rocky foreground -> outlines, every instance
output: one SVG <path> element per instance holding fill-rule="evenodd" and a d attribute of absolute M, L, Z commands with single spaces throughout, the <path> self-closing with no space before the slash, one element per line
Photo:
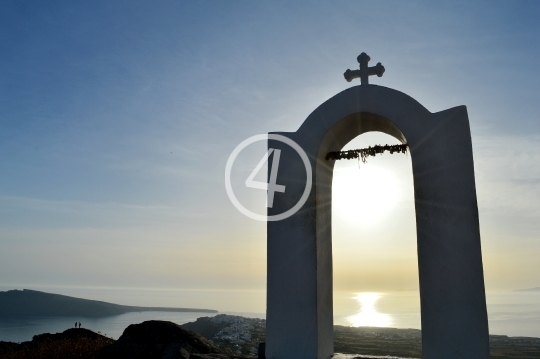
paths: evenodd
<path fill-rule="evenodd" d="M 17 343 L 0 342 L 0 359 L 38 358 L 43 359 L 60 359 L 69 358 L 92 359 L 126 358 L 134 359 L 153 358 L 182 359 L 256 359 L 259 343 L 265 343 L 265 320 L 226 315 L 219 315 L 212 317 L 202 317 L 193 322 L 181 326 L 168 321 L 149 321 L 128 326 L 117 341 L 85 329 L 69 329 L 62 333 L 36 335 L 31 342 Z M 375 358 L 421 358 L 421 331 L 414 329 L 405 329 L 362 327 L 358 328 L 335 326 L 334 337 L 335 351 L 346 355 L 336 355 L 336 359 Z M 510 337 L 498 335 L 490 335 L 490 358 L 540 358 L 540 338 L 522 337 Z"/>
<path fill-rule="evenodd" d="M 145 321 L 145 322 L 128 326 L 120 338 L 116 341 L 86 329 L 69 329 L 62 333 L 54 334 L 45 334 L 34 336 L 32 341 L 19 344 L 14 343 L 0 342 L 0 359 L 66 359 L 70 358 L 85 359 L 159 359 L 251 359 L 255 357 L 233 353 L 225 348 L 220 348 L 199 334 L 174 323 L 165 321 Z"/>
<path fill-rule="evenodd" d="M 103 347 L 113 344 L 115 340 L 86 329 L 77 329 L 73 328 L 67 330 L 62 333 L 52 334 L 43 334 L 34 336 L 32 341 L 20 343 L 0 342 L 0 358 L 4 359 L 22 359 L 53 358 L 57 359 L 70 358 L 79 358 L 84 359 L 96 358 Z"/>

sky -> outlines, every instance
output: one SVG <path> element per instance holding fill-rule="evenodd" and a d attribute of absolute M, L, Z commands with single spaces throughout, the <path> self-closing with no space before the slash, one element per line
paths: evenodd
<path fill-rule="evenodd" d="M 540 4 L 536 1 L 455 1 L 450 3 L 419 1 L 286 1 L 230 2 L 144 1 L 42 2 L 4 1 L 0 5 L 0 289 L 56 288 L 56 292 L 73 293 L 72 288 L 176 290 L 193 293 L 253 292 L 245 308 L 263 312 L 266 277 L 266 224 L 244 216 L 232 205 L 225 190 L 224 176 L 227 159 L 236 146 L 250 136 L 276 131 L 296 131 L 310 113 L 333 95 L 358 84 L 344 81 L 343 71 L 357 68 L 356 58 L 362 51 L 387 68 L 383 77 L 370 78 L 370 83 L 403 91 L 433 113 L 466 104 L 471 126 L 480 221 L 486 291 L 503 291 L 540 286 L 540 120 L 540 21 Z M 334 220 L 334 278 L 336 291 L 385 291 L 418 290 L 414 206 L 410 157 L 401 154 L 376 157 L 361 165 L 353 161 L 336 166 Z M 356 138 L 347 148 L 398 142 L 387 135 L 367 134 Z M 238 174 L 249 173 L 265 153 L 261 142 L 246 154 Z M 229 305 L 194 296 L 180 304 L 195 306 L 200 303 L 220 309 L 238 308 L 238 297 L 232 296 Z M 244 196 L 251 207 L 265 213 L 264 191 Z"/>

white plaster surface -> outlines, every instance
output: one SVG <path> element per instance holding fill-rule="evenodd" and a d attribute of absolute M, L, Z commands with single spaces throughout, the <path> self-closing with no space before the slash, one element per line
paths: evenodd
<path fill-rule="evenodd" d="M 398 91 L 375 85 L 364 85 L 350 88 L 329 99 L 309 115 L 297 132 L 277 133 L 296 141 L 308 155 L 312 166 L 313 185 L 307 201 L 297 213 L 285 220 L 267 223 L 268 256 L 266 357 L 270 359 L 326 359 L 333 355 L 331 188 L 334 161 L 325 161 L 326 152 L 341 150 L 346 143 L 364 132 L 379 131 L 391 135 L 410 146 L 414 181 L 421 309 L 423 357 L 428 359 L 463 358 L 487 359 L 489 355 L 488 331 L 471 139 L 466 106 L 461 106 L 433 114 L 411 97 Z M 299 156 L 288 146 L 280 142 L 269 140 L 268 147 L 282 150 L 277 183 L 287 187 L 286 193 L 276 193 L 273 208 L 268 208 L 268 215 L 280 214 L 295 205 L 303 192 L 306 180 L 306 172 Z"/>

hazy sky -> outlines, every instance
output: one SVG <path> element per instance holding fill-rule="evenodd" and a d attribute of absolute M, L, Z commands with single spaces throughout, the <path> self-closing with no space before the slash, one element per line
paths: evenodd
<path fill-rule="evenodd" d="M 247 2 L 141 1 L 43 2 L 3 1 L 0 5 L 0 285 L 4 288 L 32 288 L 60 286 L 245 290 L 264 291 L 266 279 L 266 224 L 243 217 L 231 204 L 224 189 L 224 166 L 231 151 L 248 136 L 276 131 L 295 131 L 312 111 L 328 98 L 360 82 L 346 83 L 342 72 L 357 67 L 356 56 L 364 51 L 387 68 L 383 77 L 371 79 L 371 83 L 396 89 L 410 95 L 432 112 L 466 104 L 472 129 L 486 287 L 488 291 L 540 286 L 540 48 L 540 3 L 536 1 L 455 1 L 450 3 L 409 1 Z M 379 192 L 382 206 L 371 213 L 359 208 L 355 221 L 349 217 L 354 208 L 336 199 L 334 222 L 334 254 L 336 290 L 416 290 L 417 284 L 414 212 L 410 157 L 385 155 L 360 166 L 355 162 L 338 164 L 335 181 L 350 194 L 350 202 L 359 203 L 362 197 Z M 350 147 L 397 142 L 389 136 L 360 136 Z M 373 191 L 361 193 L 351 178 L 372 183 Z M 264 196 L 253 195 L 251 204 L 264 212 Z M 253 148 L 252 160 L 259 161 L 265 145 Z M 264 294 L 258 305 L 264 311 Z"/>

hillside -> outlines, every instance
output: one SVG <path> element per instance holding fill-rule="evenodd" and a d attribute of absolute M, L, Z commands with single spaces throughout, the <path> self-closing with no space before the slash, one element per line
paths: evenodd
<path fill-rule="evenodd" d="M 421 331 L 417 329 L 407 329 L 368 327 L 351 327 L 334 325 L 334 351 L 345 355 L 335 357 L 340 359 L 371 358 L 421 358 L 422 354 L 421 341 Z M 266 320 L 219 314 L 213 317 L 202 317 L 193 322 L 183 324 L 182 327 L 195 331 L 210 340 L 219 347 L 243 354 L 256 354 L 259 343 L 265 342 Z M 490 358 L 496 359 L 515 358 L 521 358 L 540 359 L 540 338 L 528 337 L 510 337 L 502 335 L 490 335 Z M 346 355 L 357 354 L 353 357 Z"/>
<path fill-rule="evenodd" d="M 112 339 L 86 329 L 79 329 L 71 328 L 62 333 L 52 334 L 47 333 L 34 336 L 32 341 L 24 342 L 20 344 L 0 341 L 0 359 L 41 359 L 45 358 L 68 359 L 92 359 L 96 358 L 103 347 L 113 344 L 116 341 Z"/>
<path fill-rule="evenodd" d="M 187 312 L 217 313 L 217 310 L 190 308 L 148 307 L 131 306 L 121 305 L 100 301 L 83 299 L 62 295 L 25 289 L 23 290 L 13 290 L 0 292 L 0 318 L 41 317 L 63 317 L 68 316 L 91 317 L 101 317 L 117 315 L 131 312 L 154 311 Z"/>
<path fill-rule="evenodd" d="M 36 335 L 31 342 L 25 342 L 20 344 L 0 341 L 0 359 L 25 359 L 40 358 L 71 359 L 75 358 L 86 359 L 156 358 L 183 359 L 255 359 L 259 343 L 265 343 L 265 320 L 226 315 L 219 315 L 214 317 L 203 317 L 181 326 L 171 322 L 151 320 L 138 324 L 129 325 L 117 341 L 86 329 L 69 329 L 62 333 Z M 345 353 L 334 357 L 340 359 L 348 359 L 421 358 L 421 331 L 416 329 L 406 329 L 363 327 L 357 328 L 341 326 L 334 326 L 334 348 L 336 353 Z M 524 337 L 509 337 L 501 335 L 490 335 L 490 359 L 523 358 L 540 359 L 540 338 Z"/>
<path fill-rule="evenodd" d="M 47 333 L 34 336 L 32 341 L 24 342 L 20 344 L 0 341 L 0 359 L 141 359 L 156 358 L 179 359 L 255 359 L 255 357 L 235 353 L 217 346 L 195 332 L 186 329 L 172 322 L 151 320 L 138 324 L 129 325 L 119 339 L 115 340 L 86 329 L 72 328 L 61 333 L 51 334 Z"/>

